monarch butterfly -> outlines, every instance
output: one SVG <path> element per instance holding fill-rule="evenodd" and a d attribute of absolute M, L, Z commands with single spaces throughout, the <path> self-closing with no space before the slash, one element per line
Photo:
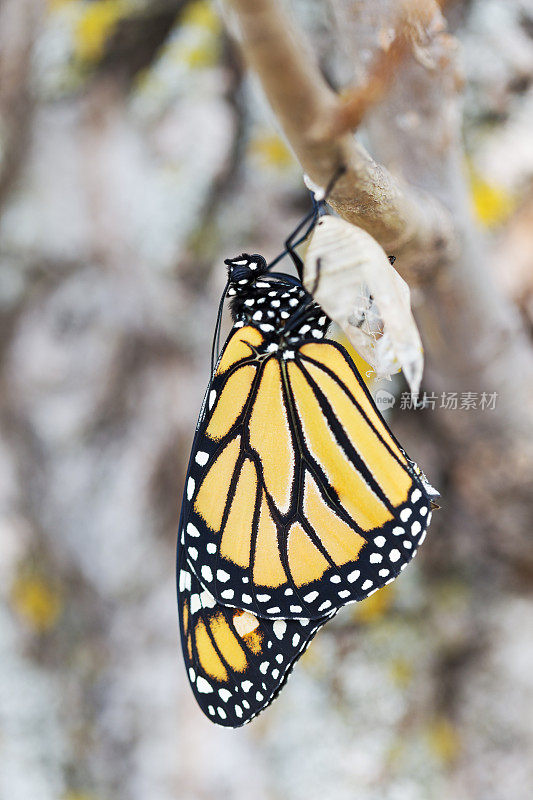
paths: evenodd
<path fill-rule="evenodd" d="M 178 591 L 182 645 L 193 691 L 203 711 L 216 722 L 233 727 L 246 723 L 275 697 L 299 655 L 319 628 L 346 603 L 361 600 L 395 578 L 414 555 L 430 524 L 433 490 L 387 428 L 346 350 L 325 336 L 331 322 L 304 288 L 293 235 L 286 243 L 286 251 L 293 256 L 300 278 L 271 271 L 263 256 L 244 254 L 227 262 L 228 274 L 227 294 L 232 297 L 233 326 L 216 365 L 203 402 L 190 459 L 179 529 Z M 254 702 L 247 698 L 244 686 L 251 690 Z M 288 630 L 287 638 L 276 634 Z"/>

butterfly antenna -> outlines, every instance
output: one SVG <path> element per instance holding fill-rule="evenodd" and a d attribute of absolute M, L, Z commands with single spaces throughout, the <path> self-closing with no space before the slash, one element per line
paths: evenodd
<path fill-rule="evenodd" d="M 224 288 L 219 305 L 213 338 L 211 354 L 211 375 L 213 375 L 215 367 L 220 351 L 220 343 L 221 327 L 224 305 L 230 282 L 229 276 L 228 280 Z"/>
<path fill-rule="evenodd" d="M 312 208 L 314 209 L 306 215 L 286 240 L 284 250 L 270 262 L 267 268 L 269 270 L 277 264 L 281 260 L 290 253 L 292 258 L 298 258 L 297 254 L 294 253 L 294 248 L 305 240 L 314 226 L 315 222 L 315 218 L 317 213 L 316 208 Z M 297 241 L 293 241 L 294 239 L 309 222 L 311 219 L 312 221 L 310 227 Z"/>

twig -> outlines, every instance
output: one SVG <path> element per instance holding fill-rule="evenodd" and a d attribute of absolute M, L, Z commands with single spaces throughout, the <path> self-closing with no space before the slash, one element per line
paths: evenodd
<path fill-rule="evenodd" d="M 351 133 L 331 131 L 331 122 L 344 114 L 343 100 L 327 85 L 314 60 L 278 2 L 274 0 L 226 0 L 236 14 L 242 38 L 241 47 L 247 60 L 259 77 L 267 97 L 302 168 L 315 184 L 324 186 L 340 165 L 345 165 L 347 171 L 334 188 L 330 203 L 342 217 L 364 228 L 375 237 L 386 250 L 411 260 L 423 253 L 427 269 L 443 262 L 454 250 L 453 227 L 449 213 L 434 197 L 395 178 L 383 167 L 376 163 Z"/>
<path fill-rule="evenodd" d="M 7 0 L 0 4 L 0 119 L 2 123 L 2 141 L 0 145 L 0 203 L 2 202 L 15 178 L 28 142 L 28 126 L 32 108 L 32 102 L 30 85 L 31 57 L 34 39 L 42 10 L 31 0 Z"/>
<path fill-rule="evenodd" d="M 420 58 L 420 54 L 428 45 L 435 34 L 441 35 L 446 28 L 439 8 L 447 2 L 442 0 L 437 4 L 436 0 L 401 0 L 396 13 L 395 32 L 392 41 L 387 41 L 386 31 L 382 37 L 381 48 L 368 71 L 366 79 L 360 84 L 343 92 L 336 116 L 331 119 L 328 129 L 323 134 L 333 137 L 358 128 L 368 111 L 383 99 L 394 80 L 401 64 L 410 53 L 415 53 Z M 429 60 L 425 58 L 427 67 Z"/>

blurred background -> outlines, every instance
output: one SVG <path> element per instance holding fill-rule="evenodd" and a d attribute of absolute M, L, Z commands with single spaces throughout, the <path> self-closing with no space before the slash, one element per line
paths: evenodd
<path fill-rule="evenodd" d="M 390 167 L 436 190 L 477 244 L 467 250 L 478 291 L 447 306 L 466 322 L 480 314 L 490 330 L 492 307 L 479 307 L 489 281 L 492 301 L 513 316 L 512 355 L 505 340 L 477 342 L 474 329 L 460 347 L 432 346 L 434 316 L 423 312 L 433 287 L 412 286 L 429 362 L 423 389 L 437 394 L 436 408 L 417 411 L 393 407 L 391 427 L 443 496 L 422 553 L 397 582 L 356 607 L 345 608 L 316 638 L 276 702 L 258 719 L 239 731 L 220 730 L 201 716 L 189 688 L 179 652 L 174 579 L 175 537 L 188 454 L 209 370 L 211 335 L 224 278 L 223 258 L 257 250 L 272 258 L 309 203 L 299 166 L 287 148 L 255 80 L 246 73 L 220 8 L 205 0 L 4 0 L 0 1 L 0 573 L 0 795 L 3 800 L 298 800 L 334 797 L 338 800 L 525 800 L 533 794 L 532 532 L 531 436 L 514 431 L 517 419 L 531 420 L 533 397 L 524 387 L 533 352 L 533 8 L 532 0 L 456 0 L 443 7 L 450 33 L 458 39 L 462 78 L 457 81 L 453 118 L 463 140 L 452 167 L 430 154 L 434 135 L 414 109 L 426 98 L 402 94 L 402 78 L 360 132 L 368 149 Z M 332 85 L 339 89 L 358 78 L 350 57 L 349 28 L 339 22 L 358 0 L 292 0 L 288 5 Z M 440 392 L 498 391 L 495 410 L 441 408 Z M 461 361 L 480 344 L 484 372 L 472 375 Z M 364 32 L 370 55 L 377 42 L 377 20 L 368 19 Z M 460 184 L 468 206 L 454 204 L 450 187 Z M 393 389 L 399 396 L 407 387 L 398 379 Z M 387 122 L 387 108 L 404 135 Z"/>

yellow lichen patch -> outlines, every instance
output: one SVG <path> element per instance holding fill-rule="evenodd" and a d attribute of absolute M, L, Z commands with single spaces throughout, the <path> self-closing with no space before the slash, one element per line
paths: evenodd
<path fill-rule="evenodd" d="M 354 606 L 354 615 L 357 621 L 367 624 L 379 621 L 389 610 L 394 601 L 395 590 L 392 584 L 384 587 Z"/>
<path fill-rule="evenodd" d="M 213 4 L 204 0 L 196 0 L 198 1 L 188 4 L 181 18 L 177 34 L 169 42 L 164 51 L 164 56 L 181 67 L 185 66 L 189 70 L 214 67 L 218 62 L 221 50 L 221 23 L 213 8 Z"/>
<path fill-rule="evenodd" d="M 470 181 L 471 196 L 475 213 L 479 221 L 487 227 L 495 226 L 505 221 L 513 211 L 516 205 L 516 199 L 503 187 L 486 180 L 471 164 L 466 164 Z"/>
<path fill-rule="evenodd" d="M 82 791 L 72 790 L 67 792 L 62 796 L 62 800 L 97 800 L 97 796 L 95 794 L 89 793 Z"/>
<path fill-rule="evenodd" d="M 68 5 L 72 5 L 80 0 L 47 0 L 47 4 L 50 10 L 54 11 L 64 6 Z"/>
<path fill-rule="evenodd" d="M 210 0 L 198 0 L 187 5 L 181 19 L 181 26 L 188 25 L 194 25 L 205 29 L 214 34 L 220 33 L 221 29 L 221 23 L 219 18 L 214 9 L 214 7 Z"/>
<path fill-rule="evenodd" d="M 395 685 L 404 690 L 411 682 L 413 678 L 413 668 L 411 663 L 405 658 L 400 657 L 393 660 L 390 665 L 390 675 L 392 680 Z"/>
<path fill-rule="evenodd" d="M 113 31 L 116 24 L 127 12 L 130 6 L 127 0 L 94 0 L 86 5 L 77 23 L 75 34 L 75 55 L 83 61 L 95 62 L 103 55 L 106 41 Z"/>
<path fill-rule="evenodd" d="M 460 750 L 460 739 L 457 731 L 449 719 L 443 717 L 439 717 L 433 720 L 426 733 L 429 747 L 433 754 L 444 764 L 448 764 L 454 760 L 459 754 Z"/>
<path fill-rule="evenodd" d="M 385 763 L 387 770 L 396 767 L 403 759 L 405 755 L 405 741 L 399 737 L 393 741 L 385 756 Z"/>
<path fill-rule="evenodd" d="M 49 630 L 56 624 L 62 609 L 61 599 L 58 591 L 47 579 L 40 575 L 32 574 L 23 575 L 16 579 L 12 589 L 12 599 L 13 605 L 18 614 L 37 632 L 43 632 Z"/>
<path fill-rule="evenodd" d="M 215 66 L 219 58 L 219 48 L 215 41 L 208 41 L 186 48 L 184 47 L 180 55 L 180 61 L 186 65 L 189 69 L 201 69 Z"/>
<path fill-rule="evenodd" d="M 273 167 L 278 170 L 284 170 L 289 168 L 294 162 L 293 156 L 282 138 L 278 134 L 267 132 L 261 132 L 253 138 L 249 146 L 249 150 L 252 156 L 256 158 L 260 165 L 266 167 Z"/>

